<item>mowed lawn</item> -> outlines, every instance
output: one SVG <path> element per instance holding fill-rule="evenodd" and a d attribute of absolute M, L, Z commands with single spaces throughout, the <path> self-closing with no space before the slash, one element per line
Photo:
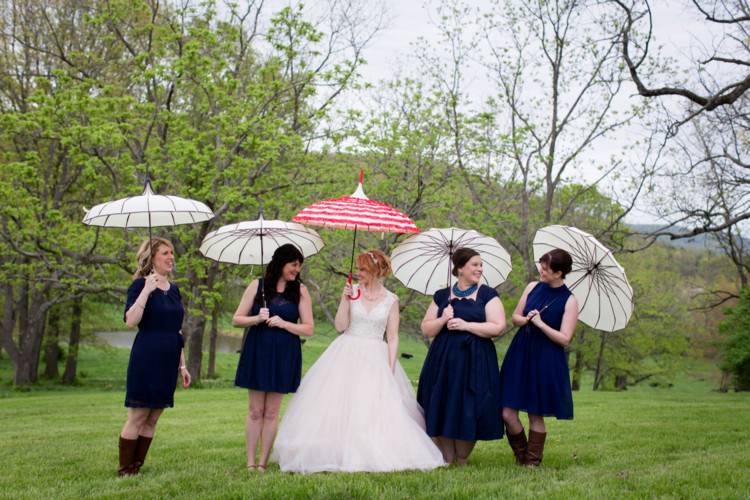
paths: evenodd
<path fill-rule="evenodd" d="M 128 350 L 88 347 L 81 353 L 82 386 L 67 389 L 51 383 L 25 393 L 9 389 L 10 368 L 6 355 L 0 361 L 0 498 L 78 498 L 85 497 L 158 498 L 173 497 L 196 498 L 436 498 L 543 497 L 547 498 L 602 497 L 742 498 L 750 496 L 750 394 L 716 394 L 709 384 L 684 378 L 671 389 L 637 388 L 619 393 L 584 390 L 575 394 L 575 421 L 548 421 L 549 434 L 543 466 L 535 470 L 515 467 L 506 440 L 479 443 L 467 467 L 450 467 L 430 472 L 406 472 L 383 474 L 283 474 L 273 465 L 265 475 L 246 472 L 243 429 L 247 403 L 245 391 L 230 387 L 237 354 L 220 354 L 218 361 L 220 380 L 207 382 L 201 389 L 177 390 L 176 407 L 165 412 L 141 476 L 117 479 L 117 437 L 125 417 L 122 389 Z M 401 349 L 415 356 L 400 361 L 415 382 L 426 350 L 420 342 L 403 340 Z M 308 341 L 303 349 L 307 368 L 333 338 L 329 331 Z M 319 412 L 334 412 L 337 408 L 318 408 Z"/>

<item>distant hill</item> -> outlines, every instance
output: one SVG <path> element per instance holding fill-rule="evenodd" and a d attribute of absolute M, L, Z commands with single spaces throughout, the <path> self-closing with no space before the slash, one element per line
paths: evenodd
<path fill-rule="evenodd" d="M 706 250 L 714 252 L 720 252 L 721 248 L 715 239 L 709 234 L 701 234 L 694 237 L 672 240 L 667 236 L 660 236 L 657 241 L 676 247 L 698 250 Z M 627 224 L 632 230 L 642 233 L 650 233 L 658 230 L 665 226 L 654 224 Z M 686 232 L 690 230 L 689 229 L 677 226 L 668 230 L 675 233 Z"/>

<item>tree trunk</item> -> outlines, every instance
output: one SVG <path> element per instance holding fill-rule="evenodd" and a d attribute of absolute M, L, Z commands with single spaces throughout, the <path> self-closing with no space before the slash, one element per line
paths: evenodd
<path fill-rule="evenodd" d="M 202 357 L 203 339 L 206 322 L 204 316 L 196 315 L 190 317 L 187 323 L 188 337 L 188 369 L 194 382 L 199 382 L 201 377 L 202 363 Z"/>
<path fill-rule="evenodd" d="M 184 327 L 183 332 L 187 333 L 186 343 L 189 349 L 187 365 L 193 381 L 199 383 L 202 373 L 202 361 L 204 333 L 206 324 L 205 309 L 205 303 L 199 302 L 200 292 L 203 289 L 212 290 L 214 285 L 215 279 L 218 273 L 218 262 L 214 262 L 207 270 L 205 277 L 199 277 L 193 272 L 188 271 L 188 280 L 191 285 L 191 291 L 189 305 L 186 311 L 201 311 L 194 315 L 189 313 L 185 315 Z"/>
<path fill-rule="evenodd" d="M 16 372 L 13 376 L 13 384 L 17 386 L 29 385 L 37 380 L 37 373 L 46 317 L 46 313 L 41 308 L 43 301 L 43 293 L 35 289 L 29 289 L 28 281 L 24 280 L 20 286 L 17 306 L 18 312 L 18 359 L 16 363 Z M 31 300 L 28 299 L 31 294 Z"/>
<path fill-rule="evenodd" d="M 600 386 L 602 377 L 602 368 L 604 355 L 604 351 L 606 340 L 606 332 L 600 332 L 600 345 L 596 363 L 596 368 L 595 372 L 593 390 L 598 390 Z"/>
<path fill-rule="evenodd" d="M 30 331 L 30 349 L 32 378 L 32 382 L 38 381 L 38 372 L 46 324 L 47 314 L 48 308 L 43 308 L 44 294 L 40 291 L 34 290 L 32 294 L 31 312 Z"/>
<path fill-rule="evenodd" d="M 14 378 L 14 385 L 26 385 L 37 381 L 39 364 L 43 339 L 46 325 L 47 312 L 51 304 L 44 302 L 49 286 L 42 289 L 35 287 L 30 287 L 28 280 L 23 280 L 20 285 L 17 303 L 19 335 L 18 342 L 18 356 Z"/>
<path fill-rule="evenodd" d="M 6 284 L 3 288 L 3 303 L 4 301 L 2 324 L 2 331 L 0 331 L 1 339 L 4 350 L 8 353 L 11 362 L 15 368 L 19 358 L 20 354 L 17 346 L 13 340 L 13 332 L 15 328 L 16 318 L 16 311 L 14 307 L 13 288 L 11 284 Z"/>
<path fill-rule="evenodd" d="M 625 375 L 617 375 L 615 378 L 615 386 L 616 390 L 620 391 L 628 389 L 627 388 L 627 376 Z"/>
<path fill-rule="evenodd" d="M 584 335 L 585 329 L 581 329 L 580 334 L 578 337 L 577 346 L 575 353 L 575 362 L 573 370 L 573 375 L 572 380 L 571 387 L 573 391 L 579 391 L 581 386 L 581 382 L 583 362 L 583 357 Z"/>
<path fill-rule="evenodd" d="M 11 357 L 14 367 L 14 385 L 19 386 L 27 385 L 37 380 L 39 362 L 46 321 L 47 312 L 49 305 L 44 303 L 46 289 L 29 288 L 28 280 L 22 278 L 15 301 L 13 286 L 7 284 L 4 290 L 5 298 L 2 339 L 4 347 Z M 18 327 L 18 340 L 14 342 L 13 333 L 17 319 Z"/>
<path fill-rule="evenodd" d="M 521 254 L 527 274 L 527 282 L 536 279 L 537 270 L 534 262 L 532 262 L 532 256 L 530 250 L 531 239 L 530 235 L 529 216 L 529 203 L 530 205 L 528 186 L 528 172 L 524 170 L 524 178 L 522 188 L 522 223 L 521 236 L 523 239 L 521 246 Z"/>
<path fill-rule="evenodd" d="M 320 309 L 323 313 L 329 323 L 333 325 L 335 321 L 335 317 L 327 307 L 326 308 L 324 297 L 321 290 L 321 286 L 308 277 L 305 281 L 307 285 L 311 285 L 314 291 L 315 295 L 315 303 Z"/>
<path fill-rule="evenodd" d="M 59 344 L 60 334 L 60 306 L 54 306 L 49 312 L 48 317 L 47 334 L 44 343 L 44 352 L 45 368 L 44 377 L 50 379 L 57 379 L 59 375 L 58 363 L 61 356 L 61 352 Z"/>
<path fill-rule="evenodd" d="M 69 340 L 68 353 L 66 361 L 66 365 L 62 380 L 64 384 L 71 384 L 75 382 L 77 373 L 77 362 L 79 347 L 81 332 L 82 306 L 83 299 L 79 297 L 73 301 L 71 316 L 71 322 Z"/>
<path fill-rule="evenodd" d="M 729 372 L 723 371 L 721 373 L 721 377 L 719 389 L 718 388 L 719 392 L 726 393 L 728 392 L 731 378 L 731 374 Z"/>
<path fill-rule="evenodd" d="M 16 365 L 13 381 L 14 386 L 19 387 L 28 386 L 33 382 L 32 378 L 31 361 L 29 357 L 23 356 Z"/>
<path fill-rule="evenodd" d="M 207 378 L 212 379 L 216 378 L 215 363 L 216 365 L 216 347 L 218 335 L 218 325 L 219 305 L 217 302 L 212 312 L 210 333 L 209 356 L 209 361 L 207 373 Z"/>
<path fill-rule="evenodd" d="M 25 279 L 21 281 L 19 286 L 16 304 L 17 315 L 18 319 L 18 338 L 19 356 L 23 356 L 26 350 L 27 337 L 29 329 L 28 304 L 29 299 L 28 294 L 28 285 Z"/>

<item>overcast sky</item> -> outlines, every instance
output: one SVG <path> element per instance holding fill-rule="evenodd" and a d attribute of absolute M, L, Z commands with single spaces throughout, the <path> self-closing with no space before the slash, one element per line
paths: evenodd
<path fill-rule="evenodd" d="M 434 0 L 381 0 L 386 6 L 389 18 L 386 26 L 367 51 L 368 64 L 364 69 L 364 75 L 372 82 L 390 73 L 395 60 L 406 58 L 410 52 L 410 45 L 420 37 L 430 40 L 438 41 L 438 33 L 434 23 L 435 9 L 439 2 Z M 653 2 L 654 32 L 657 41 L 665 45 L 665 52 L 676 57 L 689 57 L 691 48 L 697 43 L 710 42 L 710 34 L 705 31 L 705 23 L 701 23 L 699 16 L 687 0 L 658 0 Z M 493 3 L 488 0 L 468 0 L 468 4 L 485 9 Z"/>
<path fill-rule="evenodd" d="M 435 45 L 439 43 L 439 34 L 436 24 L 436 9 L 440 0 L 379 0 L 385 5 L 387 14 L 385 27 L 371 42 L 364 55 L 368 63 L 360 70 L 366 82 L 375 84 L 380 81 L 389 80 L 402 73 L 408 76 L 415 61 L 413 57 L 414 45 L 420 37 Z M 689 0 L 658 0 L 653 3 L 655 45 L 662 45 L 662 54 L 680 61 L 690 61 L 699 57 L 700 46 L 710 46 L 715 33 L 706 32 L 706 27 Z M 630 128 L 617 134 L 617 138 L 600 141 L 579 168 L 577 176 L 583 180 L 591 180 L 598 175 L 596 169 L 588 166 L 608 161 L 612 152 L 632 141 L 633 136 L 644 133 L 643 129 Z M 480 103 L 494 93 L 492 82 L 486 77 L 483 69 L 478 67 L 471 70 L 468 76 L 466 90 L 473 103 Z M 647 206 L 641 202 L 641 209 L 629 219 L 634 222 L 656 222 Z M 489 0 L 467 0 L 469 5 L 485 10 L 493 3 Z M 290 4 L 290 0 L 271 0 L 271 9 L 276 10 L 277 6 Z M 346 104 L 357 106 L 356 100 L 361 99 L 361 94 L 346 100 Z M 624 96 L 622 100 L 637 99 L 633 86 L 631 96 Z M 317 5 L 312 1 L 308 6 Z"/>

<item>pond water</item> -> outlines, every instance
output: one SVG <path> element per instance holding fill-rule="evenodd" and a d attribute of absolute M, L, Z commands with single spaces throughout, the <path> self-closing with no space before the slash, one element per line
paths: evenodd
<path fill-rule="evenodd" d="M 137 331 L 99 332 L 95 333 L 95 337 L 99 340 L 112 347 L 127 348 L 131 347 Z M 241 348 L 242 336 L 232 336 L 219 334 L 217 340 L 217 352 L 230 353 L 235 353 Z M 205 348 L 208 350 L 209 336 L 205 334 Z"/>

